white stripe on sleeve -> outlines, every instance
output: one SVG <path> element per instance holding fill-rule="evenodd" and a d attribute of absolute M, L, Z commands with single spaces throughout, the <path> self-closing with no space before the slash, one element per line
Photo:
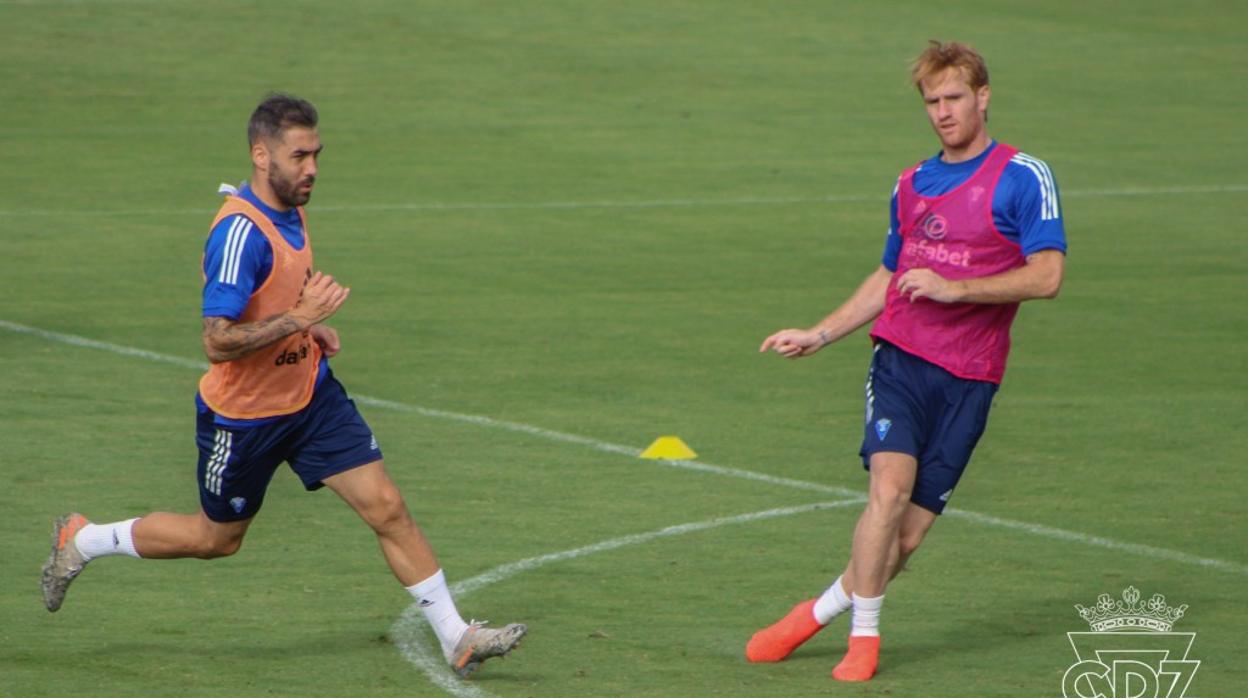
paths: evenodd
<path fill-rule="evenodd" d="M 1060 217 L 1060 205 L 1055 182 L 1049 167 L 1046 162 L 1026 156 L 1037 164 L 1042 170 L 1044 174 L 1049 188 L 1050 196 L 1050 211 L 1053 219 Z"/>
<path fill-rule="evenodd" d="M 238 279 L 238 275 L 241 258 L 245 249 L 245 245 L 253 225 L 252 221 L 244 219 L 245 221 L 243 225 L 237 233 L 238 240 L 229 260 L 230 269 L 226 283 L 237 285 Z"/>
<path fill-rule="evenodd" d="M 227 235 L 226 241 L 222 249 L 221 263 L 217 281 L 220 283 L 226 283 L 228 264 L 230 253 L 236 239 L 236 234 L 241 222 L 245 220 L 245 217 L 239 215 L 235 217 Z"/>
<path fill-rule="evenodd" d="M 1048 166 L 1044 162 L 1018 152 L 1011 160 L 1015 163 L 1023 166 L 1030 170 L 1037 178 L 1041 191 L 1041 220 L 1052 220 L 1059 217 L 1056 189 Z"/>

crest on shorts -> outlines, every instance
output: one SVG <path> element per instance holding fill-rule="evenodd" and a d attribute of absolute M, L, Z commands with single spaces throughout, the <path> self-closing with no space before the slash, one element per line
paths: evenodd
<path fill-rule="evenodd" d="M 875 430 L 880 441 L 883 441 L 886 437 L 892 425 L 892 421 L 886 418 L 881 418 L 875 422 Z"/>
<path fill-rule="evenodd" d="M 230 499 L 229 503 L 232 509 L 237 513 L 241 513 L 246 504 L 246 499 L 242 497 L 235 497 Z"/>

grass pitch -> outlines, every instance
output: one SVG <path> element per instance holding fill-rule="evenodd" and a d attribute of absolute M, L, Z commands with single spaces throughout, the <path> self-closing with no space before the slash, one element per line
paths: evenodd
<path fill-rule="evenodd" d="M 105 560 L 89 567 L 57 615 L 42 610 L 36 584 L 52 516 L 72 507 L 100 520 L 195 507 L 192 367 L 117 352 L 116 346 L 198 361 L 199 258 L 220 183 L 246 177 L 245 117 L 268 89 L 292 90 L 319 106 L 326 149 L 310 222 L 319 265 L 354 288 L 335 321 L 345 345 L 333 368 L 352 393 L 408 407 L 361 401 L 394 473 L 454 582 L 485 581 L 459 597 L 465 615 L 530 623 L 531 635 L 513 659 L 489 664 L 460 694 L 503 696 L 1059 696 L 1062 672 L 1076 660 L 1064 633 L 1087 629 L 1073 608 L 1132 585 L 1190 608 L 1174 629 L 1198 633 L 1191 654 L 1204 662 L 1188 695 L 1237 696 L 1245 683 L 1245 542 L 1246 250 L 1238 231 L 1246 194 L 1243 30 L 1248 14 L 1240 4 L 931 3 L 375 2 L 358 3 L 0 2 L 0 413 L 0 521 L 0 696 L 439 695 L 447 691 L 411 662 L 411 629 L 397 623 L 409 600 L 387 572 L 370 534 L 331 493 L 305 494 L 287 471 L 278 475 L 240 555 L 216 562 Z M 993 77 L 992 134 L 1050 162 L 1061 187 L 1071 253 L 1063 296 L 1021 311 L 1010 372 L 972 466 L 946 516 L 888 595 L 882 673 L 867 686 L 834 685 L 827 675 L 841 653 L 845 620 L 779 666 L 748 666 L 741 654 L 748 635 L 830 582 L 845 561 L 855 505 L 729 521 L 728 517 L 843 500 L 866 487 L 856 456 L 867 345 L 859 336 L 796 364 L 754 353 L 767 333 L 821 318 L 877 264 L 896 172 L 937 150 L 905 66 L 930 36 L 970 41 L 986 55 Z M 826 491 L 664 466 L 630 456 L 661 434 L 679 434 L 707 463 L 830 488 Z M 499 566 L 580 548 L 580 553 L 500 577 Z"/>

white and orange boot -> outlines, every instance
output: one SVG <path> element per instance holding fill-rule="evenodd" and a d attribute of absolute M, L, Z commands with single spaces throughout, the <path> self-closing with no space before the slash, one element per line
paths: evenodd
<path fill-rule="evenodd" d="M 43 567 L 41 584 L 45 605 L 48 611 L 55 612 L 61 607 L 69 584 L 80 574 L 86 564 L 86 560 L 75 544 L 74 537 L 83 527 L 90 523 L 82 514 L 70 513 L 57 518 L 54 523 L 51 544 L 51 552 Z"/>

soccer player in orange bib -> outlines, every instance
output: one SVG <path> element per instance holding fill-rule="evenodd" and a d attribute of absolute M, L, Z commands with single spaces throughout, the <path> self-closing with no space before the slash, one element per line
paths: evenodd
<path fill-rule="evenodd" d="M 277 467 L 286 460 L 309 491 L 329 486 L 374 530 L 390 569 L 419 605 L 437 635 L 445 657 L 455 672 L 466 677 L 488 658 L 508 653 L 527 631 L 525 625 L 513 624 L 500 628 L 465 622 L 458 612 L 437 559 L 384 466 L 378 441 L 329 368 L 328 359 L 340 351 L 339 335 L 325 323 L 347 300 L 350 290 L 314 267 L 304 210 L 318 175 L 318 157 L 322 150 L 316 110 L 309 102 L 279 93 L 266 98 L 253 112 L 247 127 L 253 171 L 249 183 L 230 192 L 212 224 L 203 259 L 203 346 L 211 365 L 199 384 L 197 440 L 200 511 L 192 515 L 158 512 L 114 523 L 94 524 L 78 513 L 65 514 L 54 523 L 52 550 L 41 576 L 46 609 L 58 611 L 71 581 L 95 558 L 119 554 L 139 558 L 216 558 L 237 552 Z"/>
<path fill-rule="evenodd" d="M 791 358 L 806 357 L 872 321 L 874 352 L 866 383 L 866 419 L 860 455 L 869 475 L 868 502 L 854 529 L 849 564 L 822 596 L 799 603 L 781 620 L 753 635 L 745 651 L 750 662 L 780 662 L 844 611 L 853 611 L 847 654 L 831 673 L 841 681 L 869 681 L 878 670 L 880 645 L 879 621 L 887 583 L 903 568 L 949 500 L 986 425 L 989 408 L 1003 376 L 1010 343 L 1009 330 L 1021 301 L 1056 297 L 1063 277 L 1066 243 L 1056 184 L 1046 163 L 990 138 L 986 130 L 990 89 L 983 57 L 966 45 L 934 42 L 915 61 L 911 74 L 943 150 L 902 173 L 892 197 L 890 227 L 882 263 L 840 307 L 810 329 L 784 329 L 766 338 L 760 348 Z"/>

